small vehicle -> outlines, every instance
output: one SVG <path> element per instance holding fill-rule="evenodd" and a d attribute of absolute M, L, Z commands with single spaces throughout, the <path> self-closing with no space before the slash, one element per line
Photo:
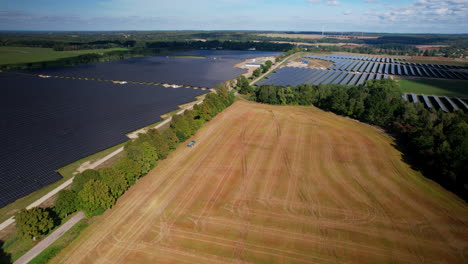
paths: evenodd
<path fill-rule="evenodd" d="M 196 141 L 194 140 L 190 142 L 187 144 L 187 147 L 193 147 L 195 145 Z"/>

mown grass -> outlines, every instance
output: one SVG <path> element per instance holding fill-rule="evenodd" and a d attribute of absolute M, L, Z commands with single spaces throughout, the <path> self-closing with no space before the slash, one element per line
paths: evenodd
<path fill-rule="evenodd" d="M 447 96 L 451 96 L 467 98 L 468 96 L 468 81 L 456 80 L 445 80 L 423 79 L 398 79 L 402 92 L 411 93 L 432 95 Z"/>
<path fill-rule="evenodd" d="M 46 61 L 50 61 L 65 58 L 74 57 L 85 54 L 96 53 L 100 54 L 112 51 L 123 50 L 128 50 L 125 48 L 99 49 L 86 50 L 70 51 L 55 51 L 51 48 L 45 48 L 23 47 L 10 47 L 0 47 L 0 65 L 9 64 L 28 63 Z"/>
<path fill-rule="evenodd" d="M 72 242 L 81 232 L 83 230 L 88 226 L 88 219 L 83 219 L 76 224 L 60 238 L 47 248 L 41 253 L 28 263 L 31 264 L 44 264 L 46 263 L 60 252 L 64 248 Z"/>

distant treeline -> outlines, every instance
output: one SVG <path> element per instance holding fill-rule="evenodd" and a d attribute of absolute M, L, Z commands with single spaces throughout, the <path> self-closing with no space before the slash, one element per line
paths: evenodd
<path fill-rule="evenodd" d="M 388 79 L 379 81 L 369 81 L 366 86 L 316 85 L 307 84 L 291 87 L 281 87 L 269 85 L 265 85 L 255 88 L 238 87 L 241 92 L 250 94 L 252 100 L 263 103 L 289 105 L 314 105 L 320 108 L 342 115 L 351 117 L 384 128 L 396 136 L 398 142 L 398 146 L 403 152 L 407 161 L 423 171 L 425 175 L 440 183 L 449 189 L 460 195 L 464 200 L 468 199 L 468 115 L 462 111 L 451 113 L 425 109 L 422 105 L 405 102 L 401 97 L 401 92 L 397 83 L 393 80 Z M 240 85 L 245 83 L 239 80 Z"/>
<path fill-rule="evenodd" d="M 278 41 L 316 43 L 350 43 L 370 45 L 365 52 L 359 48 L 355 48 L 354 52 L 373 54 L 406 55 L 429 55 L 414 48 L 418 45 L 449 45 L 451 49 L 440 49 L 430 55 L 450 57 L 459 57 L 466 56 L 468 45 L 468 34 L 457 35 L 447 34 L 404 34 L 364 33 L 364 36 L 373 36 L 378 37 L 373 39 L 360 39 L 356 38 L 342 39 L 327 37 L 320 39 L 298 39 L 293 36 L 297 34 L 318 34 L 322 32 L 276 32 L 254 31 L 135 31 L 103 32 L 0 32 L 0 46 L 20 46 L 53 48 L 58 51 L 65 50 L 100 49 L 121 47 L 126 48 L 143 48 L 151 46 L 171 46 L 169 43 L 176 42 L 173 46 L 190 46 L 187 48 L 195 48 L 202 47 L 201 43 L 191 43 L 197 40 L 208 40 L 207 48 L 216 48 L 216 43 L 210 41 L 252 43 Z M 259 44 L 258 50 L 288 50 L 291 48 L 268 47 L 264 44 Z M 263 33 L 288 33 L 291 37 L 272 37 L 259 35 Z M 358 37 L 363 33 L 347 32 L 345 36 Z M 325 36 L 342 34 L 340 32 L 325 32 Z M 247 49 L 239 45 L 234 45 L 229 49 Z"/>
<path fill-rule="evenodd" d="M 124 156 L 111 166 L 95 170 L 90 169 L 76 175 L 69 190 L 60 191 L 54 206 L 50 208 L 40 208 L 36 207 L 29 210 L 24 209 L 15 215 L 17 232 L 19 236 L 34 239 L 47 235 L 53 228 L 62 223 L 67 216 L 77 211 L 83 211 L 87 217 L 98 215 L 114 205 L 117 199 L 122 195 L 143 176 L 156 166 L 158 161 L 164 159 L 180 144 L 192 136 L 203 125 L 234 102 L 234 95 L 228 91 L 227 86 L 220 85 L 215 88 L 217 93 L 208 93 L 203 102 L 194 106 L 193 110 L 186 110 L 182 115 L 174 115 L 169 127 L 161 131 L 154 129 L 149 130 L 146 134 L 140 135 L 137 139 L 128 141 L 124 148 Z"/>
<path fill-rule="evenodd" d="M 292 49 L 295 46 L 291 44 L 282 44 L 267 42 L 254 42 L 248 41 L 244 42 L 240 41 L 225 41 L 213 40 L 211 41 L 187 41 L 183 42 L 179 41 L 167 42 L 163 42 L 159 41 L 146 43 L 146 48 L 157 49 L 165 48 L 172 49 L 215 49 L 238 50 L 246 50 L 254 48 L 258 51 L 279 51 L 284 52 Z"/>
<path fill-rule="evenodd" d="M 161 54 L 161 50 L 157 49 L 153 49 L 133 48 L 135 49 L 123 50 L 118 50 L 100 53 L 92 53 L 79 55 L 75 57 L 71 57 L 54 60 L 38 62 L 10 64 L 0 65 L 0 70 L 23 69 L 44 68 L 55 67 L 70 66 L 90 63 L 123 59 L 127 58 L 145 56 L 150 56 L 157 55 Z"/>
<path fill-rule="evenodd" d="M 57 60 L 27 63 L 0 65 L 0 70 L 43 68 L 69 66 L 90 63 L 122 59 L 134 57 L 159 55 L 163 53 L 178 51 L 198 49 L 214 49 L 237 50 L 247 50 L 253 48 L 258 51 L 290 51 L 294 46 L 290 44 L 280 44 L 265 42 L 245 42 L 223 41 L 209 41 L 205 42 L 199 41 L 180 41 L 164 42 L 160 41 L 147 43 L 145 47 L 137 47 L 126 50 L 118 50 L 109 52 L 84 54 L 74 57 L 63 58 Z"/>

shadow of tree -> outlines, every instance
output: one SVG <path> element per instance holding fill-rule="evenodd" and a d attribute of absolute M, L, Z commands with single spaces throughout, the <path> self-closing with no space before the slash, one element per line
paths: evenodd
<path fill-rule="evenodd" d="M 11 255 L 8 253 L 4 252 L 3 247 L 4 243 L 5 242 L 0 240 L 0 263 L 3 264 L 11 264 L 12 262 Z"/>

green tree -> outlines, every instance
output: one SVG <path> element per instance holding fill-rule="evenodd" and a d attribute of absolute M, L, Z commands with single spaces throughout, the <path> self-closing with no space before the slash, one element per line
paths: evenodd
<path fill-rule="evenodd" d="M 142 176 L 143 174 L 140 167 L 138 163 L 132 160 L 126 156 L 122 157 L 122 159 L 121 157 L 115 165 L 115 169 L 116 169 L 122 173 L 129 184 L 132 185 L 136 182 L 136 180 Z"/>
<path fill-rule="evenodd" d="M 256 78 L 260 76 L 262 73 L 262 68 L 258 67 L 260 68 L 255 69 L 253 72 L 252 76 Z"/>
<path fill-rule="evenodd" d="M 171 128 L 173 128 L 179 140 L 179 142 L 182 142 L 189 138 L 191 134 L 191 130 L 186 118 L 182 115 L 174 115 L 170 125 Z"/>
<path fill-rule="evenodd" d="M 76 175 L 73 180 L 72 185 L 71 187 L 73 191 L 78 192 L 82 190 L 84 184 L 85 184 L 90 180 L 95 179 L 99 179 L 99 174 L 96 170 L 88 169 L 79 174 Z"/>
<path fill-rule="evenodd" d="M 178 146 L 177 145 L 179 142 L 178 138 L 174 132 L 174 131 L 172 128 L 168 128 L 164 130 L 162 134 L 163 134 L 164 138 L 168 145 L 170 149 L 174 149 Z"/>
<path fill-rule="evenodd" d="M 152 145 L 155 147 L 158 154 L 158 158 L 161 159 L 165 159 L 169 154 L 170 148 L 167 141 L 163 135 L 156 129 L 152 129 L 147 132 L 148 137 L 151 141 Z"/>
<path fill-rule="evenodd" d="M 36 207 L 28 210 L 24 209 L 15 215 L 16 228 L 19 235 L 25 237 L 31 238 L 35 240 L 39 237 L 48 233 L 54 226 L 54 222 L 48 211 L 42 208 Z"/>
<path fill-rule="evenodd" d="M 125 146 L 125 150 L 127 157 L 137 163 L 141 173 L 141 176 L 145 174 L 155 166 L 158 159 L 158 156 L 156 148 L 153 145 L 147 141 L 144 141 L 140 139 L 135 139 L 137 140 L 127 142 Z"/>
<path fill-rule="evenodd" d="M 237 90 L 242 94 L 246 94 L 252 92 L 252 88 L 251 88 L 248 80 L 244 75 L 240 75 L 237 79 Z"/>
<path fill-rule="evenodd" d="M 104 183 L 98 180 L 93 179 L 85 183 L 82 190 L 78 194 L 78 198 L 79 206 L 83 211 L 87 217 L 89 217 L 101 214 L 107 209 L 111 207 L 114 203 L 115 199 L 110 193 L 109 187 Z"/>
<path fill-rule="evenodd" d="M 55 203 L 54 210 L 61 218 L 64 218 L 68 216 L 68 214 L 75 212 L 77 209 L 78 204 L 77 203 L 77 193 L 73 191 L 69 190 L 63 190 L 58 193 L 58 195 L 57 199 Z"/>
<path fill-rule="evenodd" d="M 111 195 L 115 198 L 119 197 L 128 189 L 129 185 L 124 173 L 116 169 L 111 167 L 109 167 L 100 169 L 99 168 L 100 180 L 108 186 L 110 190 Z"/>

